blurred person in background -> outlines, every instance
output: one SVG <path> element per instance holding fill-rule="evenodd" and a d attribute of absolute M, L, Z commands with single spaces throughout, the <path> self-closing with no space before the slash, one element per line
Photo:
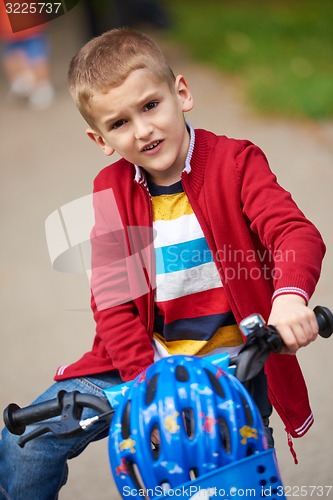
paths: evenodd
<path fill-rule="evenodd" d="M 95 37 L 112 28 L 123 27 L 134 27 L 144 24 L 157 29 L 165 29 L 169 27 L 170 23 L 169 17 L 167 12 L 161 1 L 149 0 L 108 0 L 106 3 L 105 0 L 83 0 L 82 3 L 84 7 L 87 21 L 88 39 Z"/>
<path fill-rule="evenodd" d="M 2 65 L 9 87 L 9 99 L 17 98 L 24 99 L 33 109 L 43 109 L 50 106 L 54 97 L 54 89 L 51 81 L 49 59 L 49 41 L 47 32 L 44 24 L 39 25 L 26 29 L 14 33 L 3 0 L 0 0 L 0 39 L 2 51 Z M 25 14 L 26 17 L 31 14 Z"/>

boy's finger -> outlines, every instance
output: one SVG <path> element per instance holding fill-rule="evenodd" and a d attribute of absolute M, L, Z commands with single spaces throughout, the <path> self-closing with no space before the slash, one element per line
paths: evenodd
<path fill-rule="evenodd" d="M 291 327 L 285 325 L 277 328 L 280 334 L 285 346 L 284 351 L 286 351 L 291 354 L 295 354 L 298 350 L 299 346 L 297 339 Z"/>

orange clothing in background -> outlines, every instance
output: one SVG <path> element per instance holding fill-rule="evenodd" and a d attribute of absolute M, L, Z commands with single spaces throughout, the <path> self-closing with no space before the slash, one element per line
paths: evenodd
<path fill-rule="evenodd" d="M 9 17 L 8 13 L 6 11 L 4 0 L 0 0 L 0 40 L 8 43 L 22 40 L 35 37 L 45 32 L 45 24 L 38 24 L 37 26 L 19 31 L 13 33 L 12 26 Z M 34 22 L 39 23 L 41 19 L 41 15 L 32 14 L 26 13 L 28 14 L 12 14 L 12 16 L 24 16 L 28 20 L 29 24 L 33 24 Z"/>

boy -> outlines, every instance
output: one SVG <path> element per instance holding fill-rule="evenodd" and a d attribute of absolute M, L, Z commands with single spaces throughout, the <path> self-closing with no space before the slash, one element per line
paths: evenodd
<path fill-rule="evenodd" d="M 97 327 L 92 350 L 75 363 L 58 369 L 55 384 L 38 401 L 54 397 L 60 389 L 99 393 L 104 387 L 134 378 L 160 357 L 178 353 L 205 355 L 219 350 L 237 352 L 243 341 L 236 324 L 247 315 L 258 312 L 279 329 L 285 344 L 285 354 L 271 355 L 266 365 L 268 388 L 262 372 L 255 381 L 254 396 L 267 427 L 272 403 L 285 423 L 287 431 L 296 437 L 304 434 L 313 422 L 304 381 L 294 353 L 316 339 L 318 328 L 314 315 L 307 304 L 319 278 L 324 245 L 318 232 L 299 210 L 288 193 L 278 185 L 263 153 L 250 142 L 219 137 L 205 130 L 194 130 L 184 121 L 184 113 L 192 110 L 193 100 L 189 87 L 183 75 L 174 76 L 162 53 L 150 39 L 135 31 L 120 29 L 108 32 L 88 42 L 72 60 L 69 71 L 69 86 L 75 102 L 88 124 L 87 134 L 108 157 L 117 151 L 123 158 L 101 171 L 94 183 L 95 225 L 92 234 L 92 307 Z M 107 427 L 100 423 L 83 436 L 58 441 L 50 435 L 34 440 L 22 451 L 16 446 L 16 438 L 5 432 L 0 447 L 0 490 L 6 498 L 29 498 L 48 499 L 56 497 L 67 476 L 67 459 L 78 455 L 90 441 L 106 436 Z M 9 467 L 16 464 L 19 477 Z"/>

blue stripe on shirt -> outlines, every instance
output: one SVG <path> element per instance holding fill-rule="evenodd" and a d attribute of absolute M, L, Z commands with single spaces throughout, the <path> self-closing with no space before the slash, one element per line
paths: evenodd
<path fill-rule="evenodd" d="M 198 239 L 161 247 L 155 249 L 156 261 L 156 274 L 164 274 L 192 268 L 213 261 L 212 254 L 204 237 Z"/>

